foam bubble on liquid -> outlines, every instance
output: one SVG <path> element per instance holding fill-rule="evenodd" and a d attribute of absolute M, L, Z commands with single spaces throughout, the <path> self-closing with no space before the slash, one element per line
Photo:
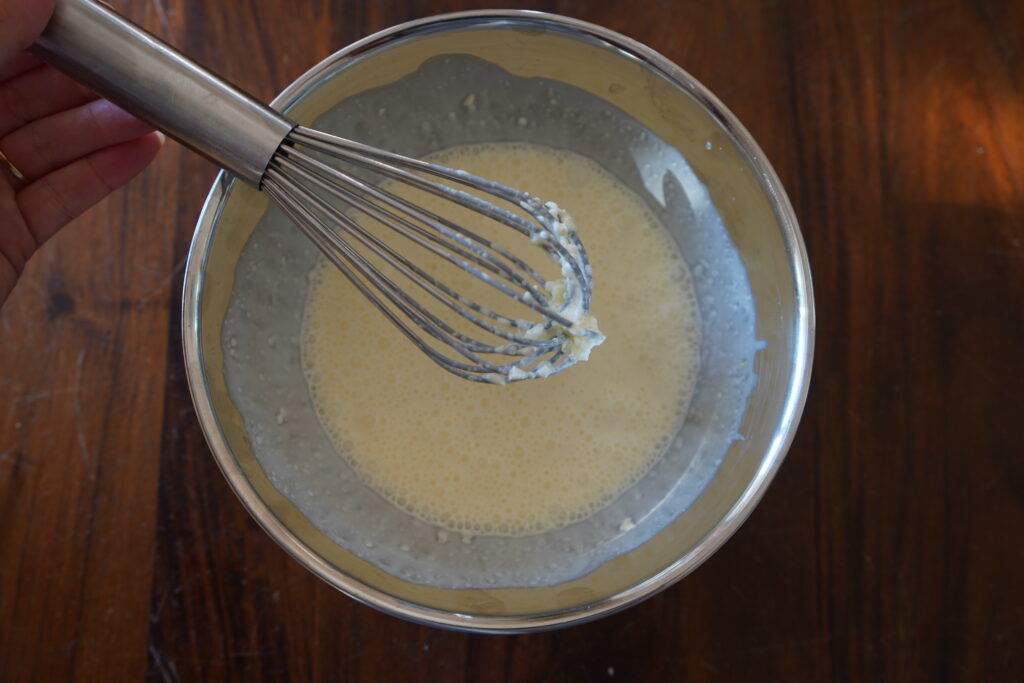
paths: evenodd
<path fill-rule="evenodd" d="M 312 274 L 302 342 L 303 367 L 320 420 L 338 448 L 364 481 L 397 506 L 426 521 L 465 535 L 521 535 L 557 528 L 585 518 L 609 502 L 650 469 L 682 422 L 697 374 L 700 329 L 697 306 L 688 271 L 668 233 L 638 199 L 598 165 L 570 152 L 520 144 L 490 144 L 451 149 L 430 160 L 497 180 L 559 203 L 573 215 L 596 279 L 592 309 L 608 339 L 586 362 L 553 377 L 497 387 L 469 382 L 446 373 L 408 343 L 333 267 L 321 263 Z M 427 209 L 443 209 L 439 204 L 416 197 Z M 534 263 L 537 253 L 523 252 Z"/>

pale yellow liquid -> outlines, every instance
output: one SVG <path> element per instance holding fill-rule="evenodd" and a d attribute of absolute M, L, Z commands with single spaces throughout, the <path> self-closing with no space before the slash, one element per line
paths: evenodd
<path fill-rule="evenodd" d="M 666 448 L 685 415 L 698 368 L 699 318 L 689 274 L 670 236 L 638 198 L 592 161 L 570 153 L 532 146 L 503 144 L 457 148 L 435 156 L 433 161 L 496 180 L 558 203 L 572 215 L 591 261 L 595 283 L 592 310 L 608 339 L 585 361 L 553 377 L 497 386 L 475 383 L 450 375 L 417 350 L 334 268 L 323 263 L 314 271 L 305 317 L 302 348 L 304 370 L 320 419 L 340 452 L 367 483 L 395 505 L 424 520 L 462 533 L 518 535 L 560 527 L 591 515 L 643 475 Z M 530 261 L 546 259 L 535 246 Z"/>

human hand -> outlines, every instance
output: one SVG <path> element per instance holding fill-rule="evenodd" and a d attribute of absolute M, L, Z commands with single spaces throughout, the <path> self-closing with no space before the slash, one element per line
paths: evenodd
<path fill-rule="evenodd" d="M 31 255 L 63 226 L 140 172 L 156 156 L 163 139 L 148 126 L 25 52 L 43 30 L 53 10 L 54 0 L 0 0 L 0 153 L 0 278 L 0 306 L 5 300 Z"/>

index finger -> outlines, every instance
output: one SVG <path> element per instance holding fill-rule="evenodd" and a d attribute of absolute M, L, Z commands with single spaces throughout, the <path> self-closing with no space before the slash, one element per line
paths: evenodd
<path fill-rule="evenodd" d="M 1 84 L 20 75 L 41 65 L 43 63 L 25 51 L 18 55 L 11 61 L 0 68 L 0 84 Z"/>

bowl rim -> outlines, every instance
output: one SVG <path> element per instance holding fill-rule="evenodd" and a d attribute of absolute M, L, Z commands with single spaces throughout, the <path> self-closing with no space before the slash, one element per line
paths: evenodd
<path fill-rule="evenodd" d="M 724 517 L 695 547 L 659 572 L 629 588 L 595 602 L 552 613 L 535 615 L 469 615 L 452 613 L 399 599 L 353 578 L 319 557 L 277 518 L 249 484 L 220 429 L 204 377 L 204 365 L 199 340 L 199 316 L 206 261 L 211 241 L 226 196 L 237 179 L 220 170 L 203 204 L 189 249 L 184 276 L 182 307 L 182 341 L 187 381 L 200 425 L 217 464 L 246 509 L 269 536 L 299 563 L 352 599 L 398 617 L 425 625 L 473 632 L 520 633 L 545 630 L 587 622 L 627 608 L 674 584 L 699 566 L 724 544 L 751 514 L 777 472 L 794 437 L 806 401 L 813 358 L 815 319 L 810 265 L 796 216 L 778 177 L 749 132 L 715 95 L 679 66 L 646 45 L 604 27 L 570 17 L 531 10 L 472 10 L 424 17 L 386 28 L 344 47 L 317 63 L 283 90 L 270 104 L 279 110 L 294 104 L 307 89 L 339 62 L 412 33 L 458 23 L 481 27 L 489 24 L 554 26 L 608 44 L 688 92 L 731 136 L 754 172 L 775 213 L 790 265 L 796 297 L 795 332 L 791 380 L 778 425 L 758 470 Z"/>

